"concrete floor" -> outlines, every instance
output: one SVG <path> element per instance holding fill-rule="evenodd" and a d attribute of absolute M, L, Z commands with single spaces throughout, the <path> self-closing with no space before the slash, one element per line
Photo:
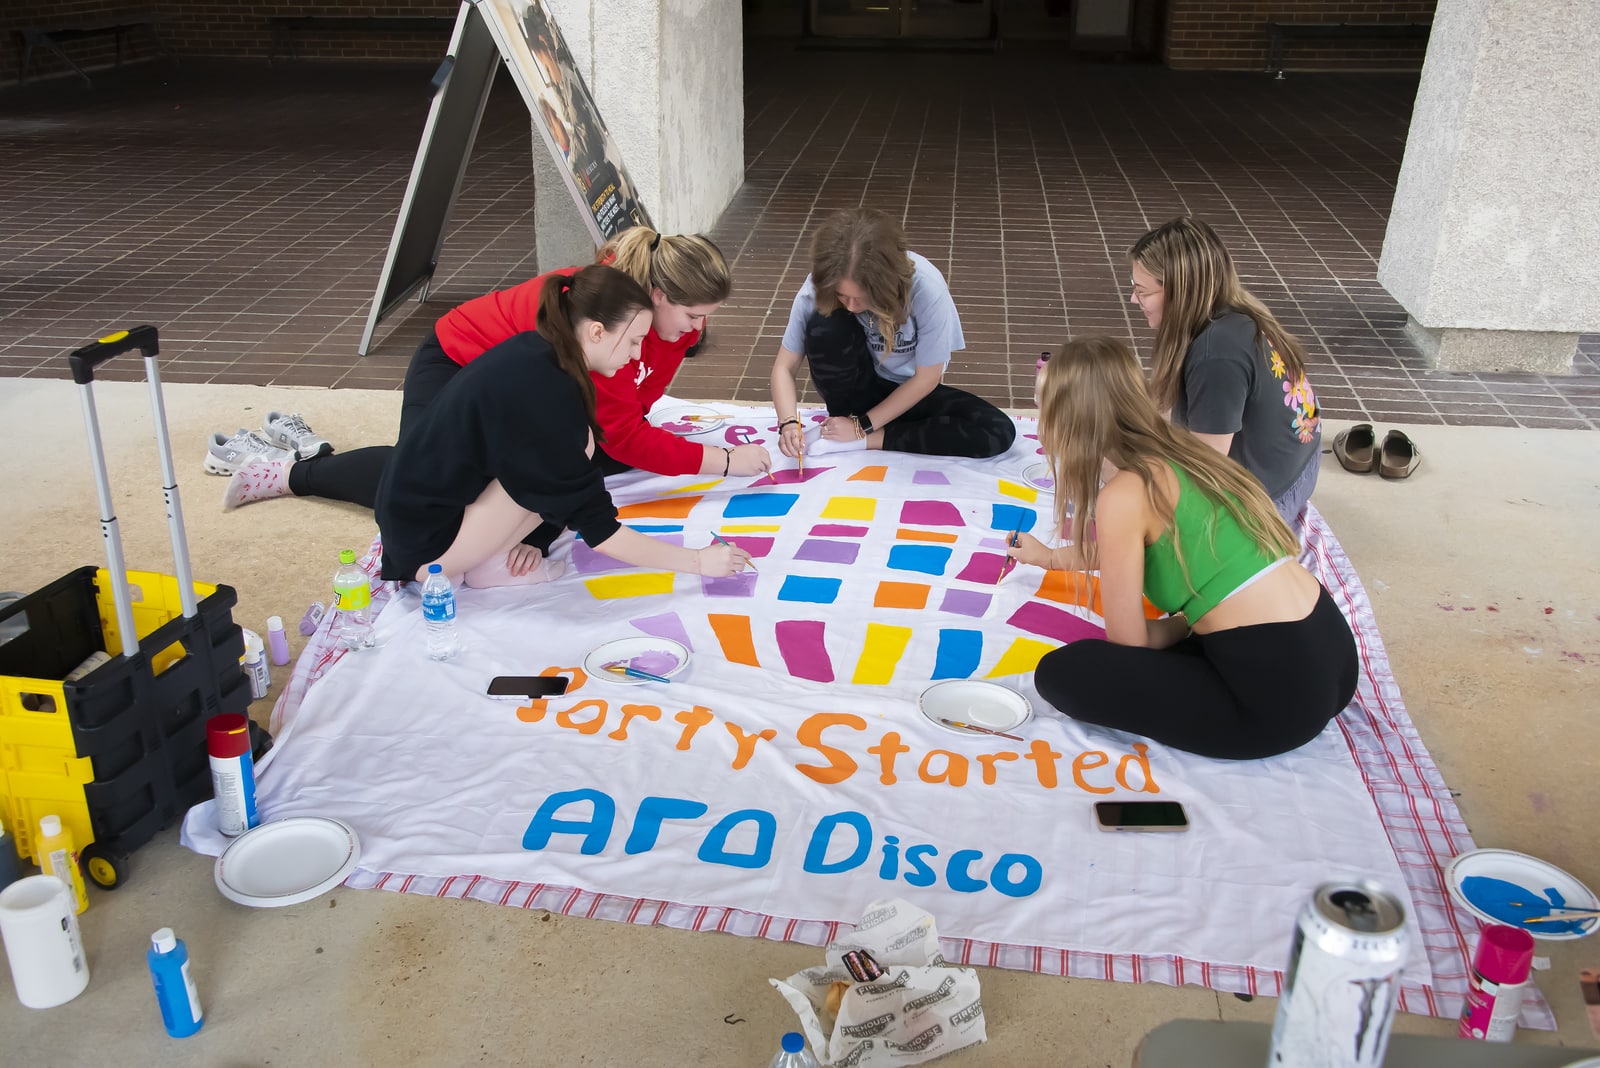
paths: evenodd
<path fill-rule="evenodd" d="M 0 992 L 1 1060 L 15 1064 L 317 1065 L 321 1064 L 764 1065 L 794 1017 L 766 983 L 821 959 L 814 947 L 632 926 L 382 892 L 337 891 L 296 907 L 255 911 L 227 903 L 212 886 L 211 860 L 178 847 L 174 827 L 134 854 L 129 882 L 113 894 L 94 890 L 82 926 L 93 975 L 87 992 L 66 1006 L 33 1012 Z M 1600 434 L 1568 431 L 1428 426 L 1412 429 L 1425 461 L 1408 483 L 1346 474 L 1327 455 L 1315 500 L 1363 576 L 1412 718 L 1458 800 L 1478 844 L 1539 854 L 1600 888 L 1594 813 L 1600 810 L 1593 689 L 1600 666 Z M 338 548 L 367 546 L 374 529 L 370 515 L 346 506 L 283 500 L 223 514 L 220 480 L 199 471 L 205 433 L 256 424 L 269 407 L 301 410 L 319 431 L 345 445 L 392 440 L 399 393 L 174 384 L 166 389 L 196 577 L 237 587 L 236 620 L 259 631 L 270 613 L 284 616 L 297 654 L 293 623 L 312 599 L 325 599 Z M 1246 1002 L 1197 987 L 1137 986 L 980 969 L 990 1042 L 948 1059 L 950 1065 L 1128 1065 L 1139 1038 L 1160 1022 L 1180 1017 L 1270 1020 L 1275 1001 Z M 0 588 L 29 590 L 103 555 L 78 401 L 70 382 L 6 380 L 0 409 L 13 457 L 0 474 Z M 96 388 L 130 565 L 169 568 L 145 390 L 109 382 Z M 164 1035 L 143 960 L 148 932 L 167 924 L 188 941 L 208 1022 L 201 1033 L 180 1043 Z M 1578 992 L 1577 968 L 1600 965 L 1600 941 L 1545 944 L 1553 967 L 1537 977 L 1561 1024 L 1558 1033 L 1520 1033 L 1518 1041 L 1596 1047 Z M 1401 1031 L 1453 1033 L 1453 1022 L 1404 1016 Z M 264 723 L 272 702 L 260 700 L 251 712 Z M 272 700 L 289 673 L 277 668 Z"/>

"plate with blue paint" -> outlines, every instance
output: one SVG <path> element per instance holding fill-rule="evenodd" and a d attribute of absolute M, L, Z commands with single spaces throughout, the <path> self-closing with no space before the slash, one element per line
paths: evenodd
<path fill-rule="evenodd" d="M 1569 911 L 1600 911 L 1600 901 L 1592 890 L 1564 870 L 1532 856 L 1501 849 L 1481 849 L 1456 856 L 1446 870 L 1446 879 L 1453 896 L 1483 921 L 1518 927 L 1541 939 L 1570 940 L 1585 937 L 1600 929 L 1600 916 L 1579 917 L 1569 920 L 1545 919 Z"/>

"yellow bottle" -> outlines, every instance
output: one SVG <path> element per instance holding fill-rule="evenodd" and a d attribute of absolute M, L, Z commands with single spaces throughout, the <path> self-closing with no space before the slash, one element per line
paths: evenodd
<path fill-rule="evenodd" d="M 40 836 L 35 849 L 35 855 L 44 874 L 54 875 L 71 888 L 76 900 L 76 912 L 80 914 L 86 909 L 88 904 L 86 890 L 78 860 L 78 854 L 70 831 L 63 827 L 59 816 L 51 815 L 40 818 Z"/>

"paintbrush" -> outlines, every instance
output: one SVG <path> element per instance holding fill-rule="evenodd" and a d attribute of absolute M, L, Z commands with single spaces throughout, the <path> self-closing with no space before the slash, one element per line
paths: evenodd
<path fill-rule="evenodd" d="M 940 717 L 940 722 L 948 726 L 960 729 L 974 731 L 989 735 L 1001 737 L 1020 742 L 1026 740 L 1018 736 L 989 728 Z"/>
<path fill-rule="evenodd" d="M 1003 559 L 1002 566 L 996 581 L 996 586 L 1003 580 L 1008 571 L 1015 562 L 1015 560 L 1007 555 Z M 1020 533 L 1020 528 L 1010 535 L 1007 540 L 1007 545 L 1011 547 L 1017 547 Z"/>
<path fill-rule="evenodd" d="M 736 546 L 713 531 L 709 534 L 717 541 L 732 548 Z M 751 572 L 758 572 L 758 570 L 751 561 L 748 565 Z"/>
<path fill-rule="evenodd" d="M 602 666 L 609 672 L 637 679 L 666 683 L 670 681 L 667 677 L 641 671 L 621 663 L 609 663 Z"/>
<path fill-rule="evenodd" d="M 1565 910 L 1567 911 L 1554 912 L 1547 916 L 1526 918 L 1519 921 L 1523 923 L 1533 923 L 1556 922 L 1582 920 L 1600 917 L 1600 910 Z"/>

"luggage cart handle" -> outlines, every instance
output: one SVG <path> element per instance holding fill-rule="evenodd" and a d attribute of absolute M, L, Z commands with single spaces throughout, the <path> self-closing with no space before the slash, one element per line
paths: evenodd
<path fill-rule="evenodd" d="M 90 384 L 94 379 L 93 372 L 94 368 L 125 352 L 138 348 L 147 359 L 156 356 L 159 351 L 156 327 L 150 325 L 143 325 L 127 330 L 120 330 L 107 335 L 71 353 L 68 358 L 74 381 L 81 385 Z"/>

